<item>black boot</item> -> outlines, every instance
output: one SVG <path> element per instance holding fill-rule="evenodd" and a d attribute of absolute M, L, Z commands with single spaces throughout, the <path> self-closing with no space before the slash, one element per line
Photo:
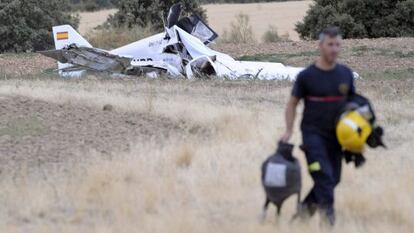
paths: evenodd
<path fill-rule="evenodd" d="M 322 225 L 330 227 L 332 227 L 335 225 L 336 219 L 335 212 L 333 208 L 334 207 L 321 207 L 320 210 Z"/>
<path fill-rule="evenodd" d="M 317 205 L 312 203 L 307 203 L 303 202 L 298 205 L 296 214 L 293 216 L 292 220 L 307 221 L 315 214 L 317 209 Z"/>

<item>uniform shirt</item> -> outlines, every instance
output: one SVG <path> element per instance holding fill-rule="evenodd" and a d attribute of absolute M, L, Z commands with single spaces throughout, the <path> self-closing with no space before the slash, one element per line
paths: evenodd
<path fill-rule="evenodd" d="M 319 69 L 316 65 L 312 65 L 307 68 L 298 75 L 292 91 L 292 95 L 300 99 L 304 99 L 305 106 L 304 109 L 301 127 L 302 130 L 311 130 L 326 135 L 330 135 L 335 134 L 336 122 L 347 96 L 355 93 L 354 80 L 353 72 L 346 65 L 337 64 L 333 70 L 326 71 Z"/>

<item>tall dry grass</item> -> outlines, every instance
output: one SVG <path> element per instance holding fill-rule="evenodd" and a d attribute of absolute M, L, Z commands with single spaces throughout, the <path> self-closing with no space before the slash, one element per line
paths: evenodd
<path fill-rule="evenodd" d="M 278 137 L 284 128 L 283 117 L 283 108 L 290 90 L 290 84 L 282 82 L 248 82 L 141 80 L 19 80 L 1 80 L 0 96 L 20 95 L 49 102 L 62 104 L 69 103 L 99 108 L 106 104 L 112 104 L 118 112 L 142 112 L 167 118 L 177 122 L 186 122 L 189 126 L 188 133 L 180 134 L 171 129 L 170 137 L 163 141 L 129 139 L 133 145 L 129 152 L 122 152 L 110 160 L 104 158 L 97 152 L 92 151 L 83 155 L 85 159 L 67 173 L 56 173 L 43 177 L 33 176 L 27 167 L 21 166 L 18 177 L 10 177 L 2 173 L 0 203 L 0 232 L 272 232 L 329 232 L 320 227 L 317 217 L 308 224 L 289 224 L 289 218 L 294 211 L 294 200 L 289 200 L 283 211 L 283 216 L 277 222 L 271 215 L 263 225 L 257 220 L 264 197 L 260 186 L 259 171 L 260 164 L 274 149 Z M 338 223 L 332 232 L 359 232 L 363 233 L 410 232 L 414 229 L 413 167 L 414 159 L 411 155 L 414 125 L 414 110 L 408 106 L 414 106 L 413 80 L 369 80 L 358 82 L 358 88 L 372 98 L 379 115 L 379 120 L 387 130 L 387 140 L 390 150 L 367 151 L 369 162 L 362 170 L 356 170 L 350 166 L 345 167 L 342 182 L 337 192 Z M 304 170 L 305 179 L 303 193 L 311 187 L 311 181 Z M 296 149 L 295 153 L 304 164 L 302 153 Z M 293 139 L 296 144 L 300 143 L 299 131 Z"/>

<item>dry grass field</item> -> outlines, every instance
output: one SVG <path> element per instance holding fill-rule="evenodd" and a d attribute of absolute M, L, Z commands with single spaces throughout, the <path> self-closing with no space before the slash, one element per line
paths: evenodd
<path fill-rule="evenodd" d="M 203 5 L 207 12 L 208 20 L 210 26 L 221 35 L 222 35 L 225 30 L 229 30 L 231 24 L 235 19 L 236 15 L 241 13 L 249 15 L 250 19 L 250 24 L 253 25 L 252 29 L 254 36 L 257 40 L 260 40 L 262 35 L 272 26 L 276 27 L 280 35 L 289 35 L 289 38 L 296 41 L 299 40 L 299 36 L 294 30 L 296 22 L 300 21 L 304 16 L 311 3 L 309 0 L 297 1 L 281 2 L 265 3 L 243 4 L 215 4 Z M 87 35 L 97 26 L 105 22 L 105 21 L 110 14 L 114 14 L 117 10 L 101 10 L 103 11 L 91 12 L 79 12 L 80 18 L 79 32 L 83 35 Z"/>
<path fill-rule="evenodd" d="M 279 82 L 203 80 L 182 80 L 131 78 L 118 79 L 92 76 L 82 79 L 62 79 L 49 72 L 55 63 L 34 55 L 0 55 L 0 178 L 0 232 L 103 232 L 180 232 L 301 232 L 329 232 L 321 228 L 317 217 L 308 224 L 289 224 L 289 219 L 294 211 L 294 200 L 289 200 L 283 210 L 283 216 L 277 222 L 271 212 L 263 225 L 258 220 L 264 196 L 260 184 L 259 173 L 261 162 L 274 151 L 277 140 L 284 128 L 283 109 L 290 91 L 291 83 Z M 410 233 L 414 227 L 414 182 L 412 147 L 414 136 L 414 81 L 412 39 L 346 41 L 344 59 L 366 78 L 357 81 L 358 90 L 371 98 L 378 113 L 379 123 L 385 127 L 388 150 L 367 151 L 368 164 L 360 171 L 345 165 L 342 182 L 337 192 L 338 223 L 331 232 L 381 233 L 392 232 Z M 228 45 L 223 50 L 237 56 L 245 56 L 252 59 L 282 59 L 291 64 L 307 64 L 315 58 L 315 46 L 310 42 L 268 44 L 265 55 L 252 48 Z M 307 192 L 311 185 L 310 177 L 303 170 L 304 180 L 303 192 Z M 296 149 L 295 153 L 304 166 L 303 153 Z M 298 130 L 293 140 L 296 145 L 301 144 Z M 19 68 L 23 63 L 28 68 Z"/>
<path fill-rule="evenodd" d="M 86 35 L 92 31 L 93 29 L 102 24 L 107 20 L 108 16 L 117 12 L 117 10 L 115 9 L 109 9 L 107 10 L 102 10 L 94 12 L 81 12 L 79 13 L 80 19 L 80 21 L 78 30 L 80 34 L 85 35 Z"/>
<path fill-rule="evenodd" d="M 259 41 L 264 33 L 269 30 L 269 26 L 273 26 L 277 28 L 278 33 L 281 35 L 288 35 L 290 39 L 295 41 L 299 40 L 299 36 L 295 30 L 295 24 L 299 21 L 303 19 L 312 1 L 307 0 L 305 1 L 298 1 L 278 2 L 262 3 L 240 4 L 215 4 L 205 5 L 204 7 L 207 11 L 208 21 L 209 25 L 221 35 L 225 30 L 229 30 L 231 24 L 235 19 L 236 15 L 242 13 L 248 15 L 250 19 L 250 23 L 254 36 Z"/>

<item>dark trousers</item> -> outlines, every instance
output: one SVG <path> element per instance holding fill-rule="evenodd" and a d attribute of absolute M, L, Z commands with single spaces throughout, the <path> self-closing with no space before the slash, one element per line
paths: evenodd
<path fill-rule="evenodd" d="M 309 170 L 314 182 L 314 186 L 306 197 L 304 201 L 305 204 L 316 205 L 320 208 L 324 209 L 329 213 L 334 213 L 334 189 L 340 182 L 342 162 L 342 151 L 341 147 L 337 141 L 335 134 L 331 135 L 325 135 L 307 130 L 302 130 L 303 136 L 303 143 Z"/>

